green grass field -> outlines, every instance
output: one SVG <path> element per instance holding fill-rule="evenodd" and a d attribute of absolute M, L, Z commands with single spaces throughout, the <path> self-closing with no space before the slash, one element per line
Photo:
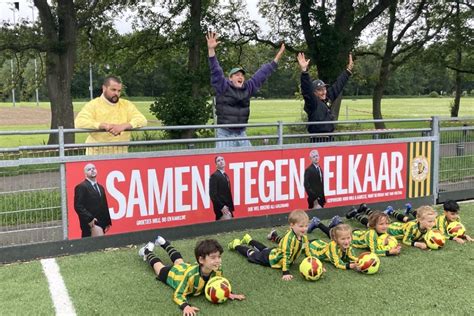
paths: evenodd
<path fill-rule="evenodd" d="M 415 117 L 426 118 L 433 116 L 449 117 L 449 105 L 452 100 L 451 98 L 402 98 L 384 99 L 382 103 L 382 112 L 385 119 L 396 118 L 411 118 Z M 291 99 L 283 100 L 251 100 L 251 113 L 249 123 L 273 123 L 278 121 L 289 122 L 300 122 L 304 116 L 303 107 L 303 101 Z M 353 120 L 372 119 L 372 99 L 347 99 L 342 102 L 339 120 Z M 14 136 L 0 137 L 0 147 L 13 147 L 21 145 L 41 145 L 47 143 L 47 135 L 27 135 L 19 137 Z M 150 121 L 149 126 L 155 126 L 160 125 L 160 121 L 149 112 L 149 107 L 152 101 L 136 101 L 135 103 L 139 109 Z M 474 98 L 466 97 L 461 99 L 461 107 L 459 116 L 474 116 Z M 0 126 L 0 130 L 35 130 L 49 129 L 49 124 L 39 125 L 24 125 L 20 124 L 11 126 Z M 276 133 L 276 128 L 257 128 L 248 130 L 250 135 L 254 135 L 270 133 Z M 16 107 L 37 107 L 34 102 L 19 102 Z M 77 114 L 86 102 L 74 102 L 74 110 Z M 83 143 L 87 134 L 76 134 L 76 143 Z M 407 126 L 399 123 L 393 123 L 388 126 L 392 128 Z M 41 102 L 40 108 L 49 109 L 49 103 Z M 11 107 L 11 103 L 0 103 L 0 108 Z M 412 123 L 411 126 L 419 126 L 419 123 Z"/>
<path fill-rule="evenodd" d="M 327 271 L 320 280 L 313 282 L 304 281 L 298 274 L 297 270 L 301 257 L 291 268 L 295 280 L 288 282 L 281 281 L 281 271 L 248 263 L 245 258 L 234 252 L 226 251 L 223 255 L 223 269 L 233 288 L 233 292 L 245 294 L 247 299 L 241 302 L 227 302 L 221 305 L 213 305 L 207 302 L 203 296 L 190 298 L 190 303 L 202 309 L 199 315 L 308 315 L 316 314 L 329 315 L 351 314 L 452 315 L 472 315 L 474 311 L 474 243 L 462 245 L 448 240 L 446 246 L 439 251 L 423 251 L 416 248 L 403 247 L 401 255 L 397 257 L 382 257 L 380 272 L 374 275 L 365 275 L 352 271 L 337 270 L 329 264 L 325 264 Z M 73 304 L 78 315 L 179 315 L 180 311 L 171 299 L 172 289 L 155 280 L 151 268 L 137 256 L 137 250 L 140 245 L 130 245 L 130 247 L 57 258 L 61 273 Z M 2 315 L 33 314 L 51 314 L 55 312 L 48 291 L 48 285 L 39 261 L 6 265 L 0 268 L 0 297 L 2 302 L 0 309 Z M 461 204 L 461 214 L 463 222 L 471 233 L 474 228 L 474 202 Z M 184 257 L 193 262 L 193 248 L 197 239 L 173 241 L 174 246 L 181 251 Z M 240 238 L 245 232 L 232 232 L 208 237 L 216 238 L 224 245 L 234 238 Z M 269 228 L 249 231 L 255 239 L 264 241 Z M 170 262 L 163 250 L 157 248 L 157 252 L 166 264 Z M 321 232 L 309 234 L 309 238 L 324 238 Z M 280 233 L 285 232 L 285 227 L 278 227 Z M 354 227 L 363 227 L 354 223 Z"/>

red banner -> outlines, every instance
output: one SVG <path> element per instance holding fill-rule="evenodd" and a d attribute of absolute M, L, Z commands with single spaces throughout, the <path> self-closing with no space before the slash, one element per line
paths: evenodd
<path fill-rule="evenodd" d="M 127 159 L 100 161 L 93 162 L 98 171 L 97 180 L 105 188 L 112 225 L 107 234 L 113 234 L 166 227 L 187 225 L 215 220 L 212 203 L 209 196 L 209 178 L 216 169 L 214 160 L 217 154 L 203 154 L 168 157 Z M 225 171 L 229 179 L 235 208 L 234 217 L 257 216 L 287 212 L 296 209 L 306 209 L 308 205 L 304 184 L 304 176 L 306 168 L 311 165 L 310 153 L 312 148 L 257 151 L 219 154 L 225 159 L 226 167 Z M 324 181 L 325 208 L 348 205 L 405 199 L 407 178 L 407 143 L 402 143 L 389 144 L 318 148 L 320 159 L 319 163 Z M 84 180 L 84 168 L 87 162 L 66 163 L 69 227 L 69 239 L 80 238 L 81 234 L 78 217 L 74 209 L 74 187 Z"/>

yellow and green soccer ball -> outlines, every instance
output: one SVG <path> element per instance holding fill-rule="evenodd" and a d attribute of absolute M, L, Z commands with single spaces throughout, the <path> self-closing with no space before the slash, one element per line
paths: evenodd
<path fill-rule="evenodd" d="M 361 272 L 365 274 L 374 274 L 378 272 L 380 265 L 380 260 L 378 256 L 374 253 L 369 252 L 365 252 L 360 255 L 359 255 L 358 259 L 357 264 L 360 269 Z"/>
<path fill-rule="evenodd" d="M 447 228 L 447 232 L 450 237 L 463 237 L 466 231 L 464 226 L 462 223 L 458 222 L 455 221 L 448 224 Z"/>
<path fill-rule="evenodd" d="M 318 258 L 314 257 L 306 257 L 301 263 L 299 267 L 299 270 L 301 274 L 305 279 L 310 281 L 314 281 L 318 280 L 321 276 L 323 272 L 323 266 L 321 262 Z"/>
<path fill-rule="evenodd" d="M 389 251 L 389 250 L 398 246 L 398 242 L 396 238 L 386 233 L 382 234 L 377 238 L 377 248 L 380 250 Z"/>
<path fill-rule="evenodd" d="M 217 304 L 224 303 L 229 297 L 231 293 L 231 287 L 230 283 L 226 278 L 217 276 L 210 279 L 207 283 L 205 287 L 205 295 L 208 300 L 212 303 Z"/>
<path fill-rule="evenodd" d="M 437 230 L 428 230 L 424 236 L 425 242 L 429 249 L 436 250 L 442 248 L 445 244 L 445 237 L 443 233 L 441 231 Z"/>

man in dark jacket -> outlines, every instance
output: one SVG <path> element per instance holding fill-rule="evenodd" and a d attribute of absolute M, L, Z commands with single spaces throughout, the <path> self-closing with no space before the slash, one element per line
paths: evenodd
<path fill-rule="evenodd" d="M 308 202 L 308 209 L 314 209 L 323 208 L 326 202 L 324 191 L 324 183 L 323 172 L 319 164 L 320 157 L 318 150 L 312 150 L 309 155 L 312 162 L 306 169 L 304 175 L 304 184 L 305 190 L 308 196 L 307 200 Z"/>
<path fill-rule="evenodd" d="M 334 84 L 328 88 L 329 85 L 325 84 L 322 80 L 314 80 L 312 83 L 308 72 L 309 58 L 307 61 L 303 53 L 299 53 L 297 57 L 302 73 L 301 74 L 301 89 L 304 99 L 304 109 L 308 116 L 308 122 L 329 122 L 334 121 L 335 118 L 331 110 L 331 103 L 339 96 L 352 73 L 353 64 L 352 55 L 349 53 L 349 61 L 347 67 L 339 76 Z M 308 125 L 307 128 L 309 133 L 329 133 L 334 131 L 335 127 L 333 123 L 326 124 Z M 318 138 L 312 138 L 313 142 Z"/>
<path fill-rule="evenodd" d="M 86 179 L 75 187 L 74 200 L 74 207 L 79 219 L 82 233 L 82 237 L 92 237 L 104 235 L 109 229 L 111 225 L 111 220 L 107 201 L 104 189 L 102 185 L 98 184 L 96 179 L 97 173 L 95 165 L 89 162 L 84 169 Z"/>
<path fill-rule="evenodd" d="M 217 170 L 210 176 L 209 183 L 210 197 L 213 203 L 214 211 L 216 216 L 216 220 L 224 220 L 231 219 L 233 216 L 234 207 L 232 195 L 231 191 L 230 180 L 228 176 L 225 172 L 225 159 L 221 156 L 216 156 L 215 161 Z"/>
<path fill-rule="evenodd" d="M 217 124 L 247 124 L 250 112 L 250 99 L 260 88 L 264 82 L 271 74 L 277 68 L 277 64 L 286 49 L 283 43 L 280 49 L 271 63 L 264 64 L 249 80 L 245 81 L 245 70 L 240 67 L 233 68 L 229 73 L 229 77 L 226 78 L 222 69 L 219 64 L 215 53 L 215 49 L 219 43 L 217 40 L 217 34 L 213 32 L 208 32 L 206 36 L 208 48 L 209 63 L 211 74 L 211 83 L 216 92 L 216 106 Z M 220 141 L 216 142 L 216 148 L 246 146 L 251 146 L 250 140 L 232 140 L 232 138 L 239 137 L 247 137 L 245 127 L 238 127 L 236 128 L 216 128 L 217 138 L 226 138 L 226 141 Z"/>

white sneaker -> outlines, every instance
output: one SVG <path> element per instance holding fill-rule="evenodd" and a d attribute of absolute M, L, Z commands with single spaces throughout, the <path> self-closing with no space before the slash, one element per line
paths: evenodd
<path fill-rule="evenodd" d="M 154 248 L 155 244 L 152 242 L 148 242 L 146 245 L 139 249 L 138 254 L 142 257 L 144 261 L 146 261 L 145 250 L 146 249 L 148 249 L 150 252 L 154 250 Z"/>
<path fill-rule="evenodd" d="M 157 236 L 156 241 L 155 239 L 155 244 L 157 244 L 161 246 L 165 244 L 166 242 L 166 240 L 161 236 Z"/>

